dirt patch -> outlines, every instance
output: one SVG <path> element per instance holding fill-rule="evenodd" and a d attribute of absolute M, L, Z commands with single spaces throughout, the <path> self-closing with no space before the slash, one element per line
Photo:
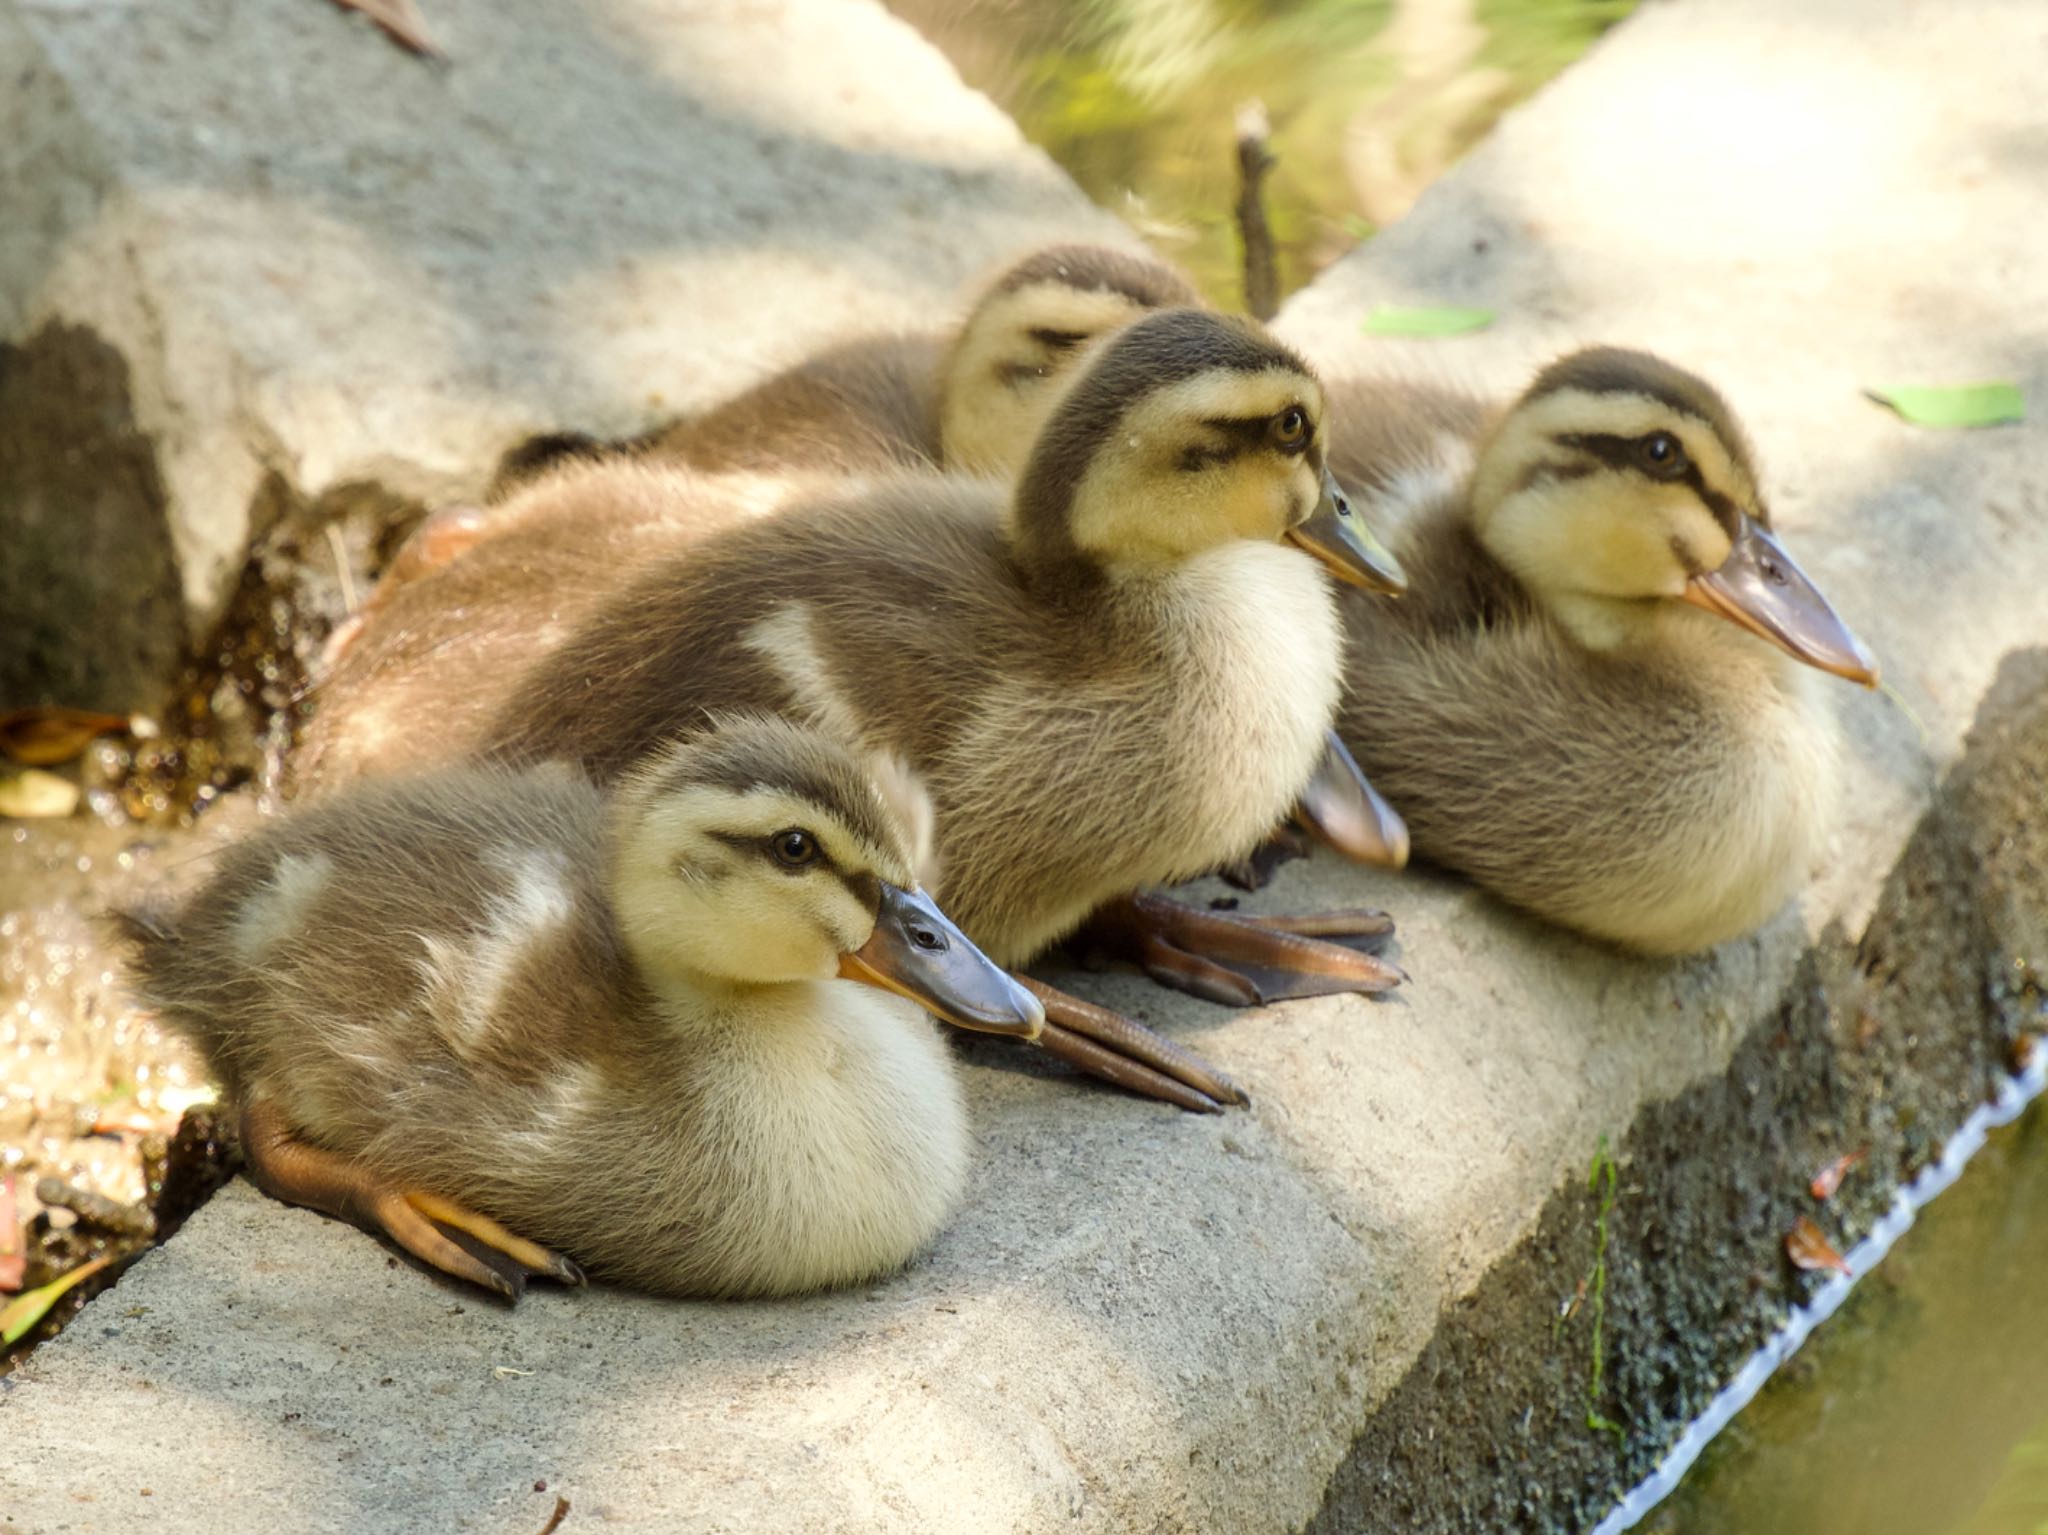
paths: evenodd
<path fill-rule="evenodd" d="M 1786 1260 L 1782 1237 L 1799 1215 L 1810 1215 L 1845 1250 L 1980 1101 L 2042 1024 L 2048 924 L 2048 653 L 2010 657 L 1981 709 L 1962 758 L 1914 834 L 1859 945 L 1831 931 L 1806 959 L 1773 1017 L 1750 1033 L 1724 1076 L 1643 1111 L 1608 1157 L 1588 1146 L 1588 1177 L 1551 1197 L 1532 1236 L 1441 1319 L 1435 1336 L 1353 1445 L 1309 1528 L 1320 1535 L 1355 1532 L 1585 1531 L 1654 1466 L 1675 1437 L 1816 1282 Z M 1816 1202 L 1807 1184 L 1827 1162 L 1860 1148 L 1868 1158 L 1829 1203 Z"/>
<path fill-rule="evenodd" d="M 307 681 L 325 637 L 366 591 L 424 509 L 373 484 L 349 484 L 310 499 L 274 476 L 262 488 L 252 519 L 264 530 L 245 566 L 221 624 L 202 646 L 136 660 L 152 670 L 156 718 L 142 731 L 102 736 L 75 762 L 53 766 L 81 784 L 84 812 L 62 820 L 0 824 L 0 1177 L 10 1177 L 28 1257 L 27 1287 L 43 1284 L 96 1257 L 127 1258 L 149 1246 L 149 1239 L 97 1227 L 38 1197 L 45 1178 L 128 1210 L 151 1207 L 161 1239 L 217 1181 L 224 1151 L 206 1122 L 178 1116 L 205 1088 L 197 1059 L 126 996 L 118 948 L 103 917 L 109 906 L 149 888 L 186 888 L 202 876 L 213 851 L 264 813 L 302 717 Z M 64 660 L 69 650 L 95 655 L 100 635 L 52 631 L 47 636 L 57 670 L 16 696 L 90 701 L 91 664 Z M 52 1335 L 89 1295 L 118 1274 L 119 1261 L 69 1295 L 0 1365 L 0 1374 L 30 1345 Z M 9 389 L 59 363 L 0 357 L 0 421 Z M 107 514 L 134 518 L 128 537 L 146 541 L 151 508 L 125 503 Z M 70 366 L 120 367 L 74 336 Z M 0 430 L 0 481 L 9 467 L 12 422 Z M 116 392 L 103 371 L 101 409 L 125 420 L 110 402 Z"/>

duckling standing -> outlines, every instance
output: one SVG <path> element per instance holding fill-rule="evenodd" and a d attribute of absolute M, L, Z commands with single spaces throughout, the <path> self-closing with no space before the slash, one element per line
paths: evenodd
<path fill-rule="evenodd" d="M 766 718 L 726 717 L 705 734 L 655 752 L 620 779 L 613 802 L 571 770 L 481 767 L 363 787 L 291 817 L 231 850 L 213 880 L 176 914 L 131 917 L 142 993 L 200 1047 L 243 1110 L 245 1148 L 257 1180 L 274 1194 L 380 1230 L 432 1266 L 516 1298 L 528 1273 L 577 1283 L 582 1270 L 660 1293 L 739 1296 L 789 1293 L 860 1280 L 900 1266 L 938 1230 L 962 1192 L 969 1143 L 956 1075 L 922 1008 L 969 1028 L 1033 1037 L 1044 1023 L 1039 1004 L 970 945 L 918 887 L 912 826 L 929 827 L 929 806 L 905 775 L 890 775 L 893 804 L 855 759 L 818 733 Z"/>
<path fill-rule="evenodd" d="M 1542 916 L 1642 951 L 1670 953 L 1701 949 L 1751 929 L 1780 908 L 1807 875 L 1828 828 L 1835 748 L 1833 723 L 1812 668 L 1874 686 L 1877 666 L 1773 534 L 1749 448 L 1731 410 L 1703 380 L 1644 353 L 1604 348 L 1571 354 L 1545 370 L 1513 406 L 1497 415 L 1456 397 L 1367 384 L 1336 387 L 1336 469 L 1375 510 L 1415 584 L 1404 603 L 1346 602 L 1351 671 L 1339 728 L 1368 774 L 1406 815 L 1417 850 Z"/>
<path fill-rule="evenodd" d="M 1143 319 L 1104 342 L 1054 410 L 1008 503 L 986 483 L 909 478 L 734 529 L 636 581 L 512 689 L 477 745 L 515 762 L 573 755 L 604 779 L 626 770 L 665 730 L 707 708 L 783 709 L 907 760 L 932 788 L 943 893 L 964 928 L 1002 964 L 1024 963 L 1107 905 L 1160 978 L 1242 1001 L 1247 960 L 1291 977 L 1256 994 L 1388 987 L 1399 972 L 1351 950 L 1243 919 L 1130 899 L 1146 886 L 1185 878 L 1247 853 L 1290 807 L 1322 761 L 1339 686 L 1341 637 L 1326 564 L 1363 583 L 1399 589 L 1399 574 L 1349 513 L 1324 466 L 1322 390 L 1300 361 L 1253 326 L 1204 312 L 1172 309 Z M 596 507 L 609 491 L 602 471 L 578 481 Z"/>

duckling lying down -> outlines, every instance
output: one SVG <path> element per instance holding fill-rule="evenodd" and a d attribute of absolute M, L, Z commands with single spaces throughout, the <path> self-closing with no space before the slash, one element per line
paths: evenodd
<path fill-rule="evenodd" d="M 177 912 L 129 914 L 141 994 L 200 1048 L 243 1112 L 245 1147 L 255 1179 L 273 1194 L 374 1228 L 443 1271 L 516 1298 L 529 1273 L 577 1283 L 583 1271 L 663 1294 L 776 1295 L 861 1280 L 899 1266 L 935 1233 L 962 1194 L 969 1141 L 956 1073 L 923 1008 L 969 1028 L 1035 1038 L 1044 1023 L 1040 1005 L 969 943 L 918 888 L 913 834 L 931 815 L 905 774 L 878 781 L 826 737 L 767 717 L 732 716 L 649 759 L 606 797 L 572 770 L 478 768 L 364 786 L 285 820 L 232 849 L 211 881 Z"/>
<path fill-rule="evenodd" d="M 520 763 L 572 757 L 606 780 L 708 709 L 762 709 L 812 720 L 910 761 L 932 787 L 948 907 L 1004 963 L 1024 963 L 1106 908 L 1110 935 L 1162 979 L 1233 1002 L 1304 990 L 1387 989 L 1399 970 L 1319 937 L 1374 936 L 1385 919 L 1348 912 L 1283 925 L 1173 907 L 1139 892 L 1242 857 L 1302 794 L 1358 786 L 1348 761 L 1329 747 L 1341 662 L 1337 607 L 1325 572 L 1397 590 L 1400 573 L 1371 542 L 1324 469 L 1321 387 L 1294 356 L 1240 322 L 1185 309 L 1151 315 L 1097 348 L 1056 403 L 1012 495 L 984 482 L 924 475 L 795 499 L 775 517 L 729 528 L 568 602 L 567 633 L 546 644 L 473 646 L 462 630 L 493 610 L 495 633 L 548 630 L 551 606 L 516 614 L 451 598 L 513 540 L 498 540 L 403 588 L 326 681 L 296 769 L 302 794 L 421 760 L 474 754 Z M 1085 1069 L 1197 1110 L 1241 1099 L 1235 1084 L 1185 1051 L 1078 999 L 1042 992 L 1055 1023 L 1042 1040 Z M 610 520 L 682 528 L 704 487 L 700 476 L 626 462 L 570 468 L 522 496 L 558 535 Z M 1356 793 L 1343 820 L 1367 843 L 1383 824 Z M 589 569 L 541 558 L 533 566 L 559 588 Z"/>
<path fill-rule="evenodd" d="M 1646 353 L 1594 347 L 1556 360 L 1506 409 L 1388 382 L 1339 381 L 1332 409 L 1347 422 L 1333 465 L 1375 510 L 1416 579 L 1408 602 L 1346 604 L 1350 683 L 1338 725 L 1367 771 L 1407 815 L 1419 851 L 1545 918 L 1643 952 L 1684 954 L 1755 929 L 1794 896 L 1826 842 L 1837 748 L 1833 715 L 1809 684 L 1822 672 L 1874 686 L 1877 664 L 1776 537 L 1750 445 L 1731 408 L 1705 380 Z"/>

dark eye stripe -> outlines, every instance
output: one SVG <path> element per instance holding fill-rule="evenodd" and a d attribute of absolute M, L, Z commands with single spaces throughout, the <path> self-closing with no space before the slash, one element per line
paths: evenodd
<path fill-rule="evenodd" d="M 1512 489 L 1511 494 L 1519 494 L 1543 483 L 1567 482 L 1587 477 L 1595 472 L 1592 466 L 1581 463 L 1563 463 L 1552 461 L 1540 461 L 1527 467 L 1518 482 Z"/>
<path fill-rule="evenodd" d="M 1088 340 L 1091 333 L 1070 331 L 1047 327 L 1034 327 L 1025 332 L 1030 339 L 1045 347 L 1059 351 L 1068 350 Z"/>
<path fill-rule="evenodd" d="M 779 860 L 770 841 L 759 834 L 730 832 L 712 829 L 708 834 L 714 839 L 744 853 L 748 853 L 772 863 L 779 872 L 790 874 L 808 873 L 814 870 L 828 872 L 843 880 L 853 879 L 834 859 L 821 839 L 814 840 L 815 856 L 809 863 L 792 867 Z"/>
<path fill-rule="evenodd" d="M 1238 457 L 1245 450 L 1241 444 L 1231 444 L 1223 446 L 1190 446 L 1183 449 L 1178 462 L 1178 467 L 1185 472 L 1195 472 L 1216 464 L 1226 463 Z"/>
<path fill-rule="evenodd" d="M 1637 456 L 1639 439 L 1612 434 L 1560 434 L 1551 439 L 1559 445 L 1587 453 L 1615 467 L 1638 473 L 1642 472 Z M 1684 472 L 1666 483 L 1687 486 L 1732 539 L 1740 534 L 1741 513 L 1730 498 L 1706 485 L 1697 464 L 1688 458 Z"/>
<path fill-rule="evenodd" d="M 871 872 L 849 873 L 834 867 L 832 871 L 861 905 L 871 912 L 880 909 L 880 879 Z"/>

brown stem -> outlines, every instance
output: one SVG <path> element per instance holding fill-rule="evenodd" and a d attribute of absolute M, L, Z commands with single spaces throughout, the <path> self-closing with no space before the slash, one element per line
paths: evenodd
<path fill-rule="evenodd" d="M 1234 207 L 1243 249 L 1243 284 L 1246 308 L 1257 320 L 1271 320 L 1279 306 L 1279 286 L 1275 248 L 1263 201 L 1263 181 L 1276 162 L 1267 145 L 1269 126 L 1263 103 L 1253 99 L 1238 109 L 1236 153 L 1239 175 L 1239 193 Z"/>

